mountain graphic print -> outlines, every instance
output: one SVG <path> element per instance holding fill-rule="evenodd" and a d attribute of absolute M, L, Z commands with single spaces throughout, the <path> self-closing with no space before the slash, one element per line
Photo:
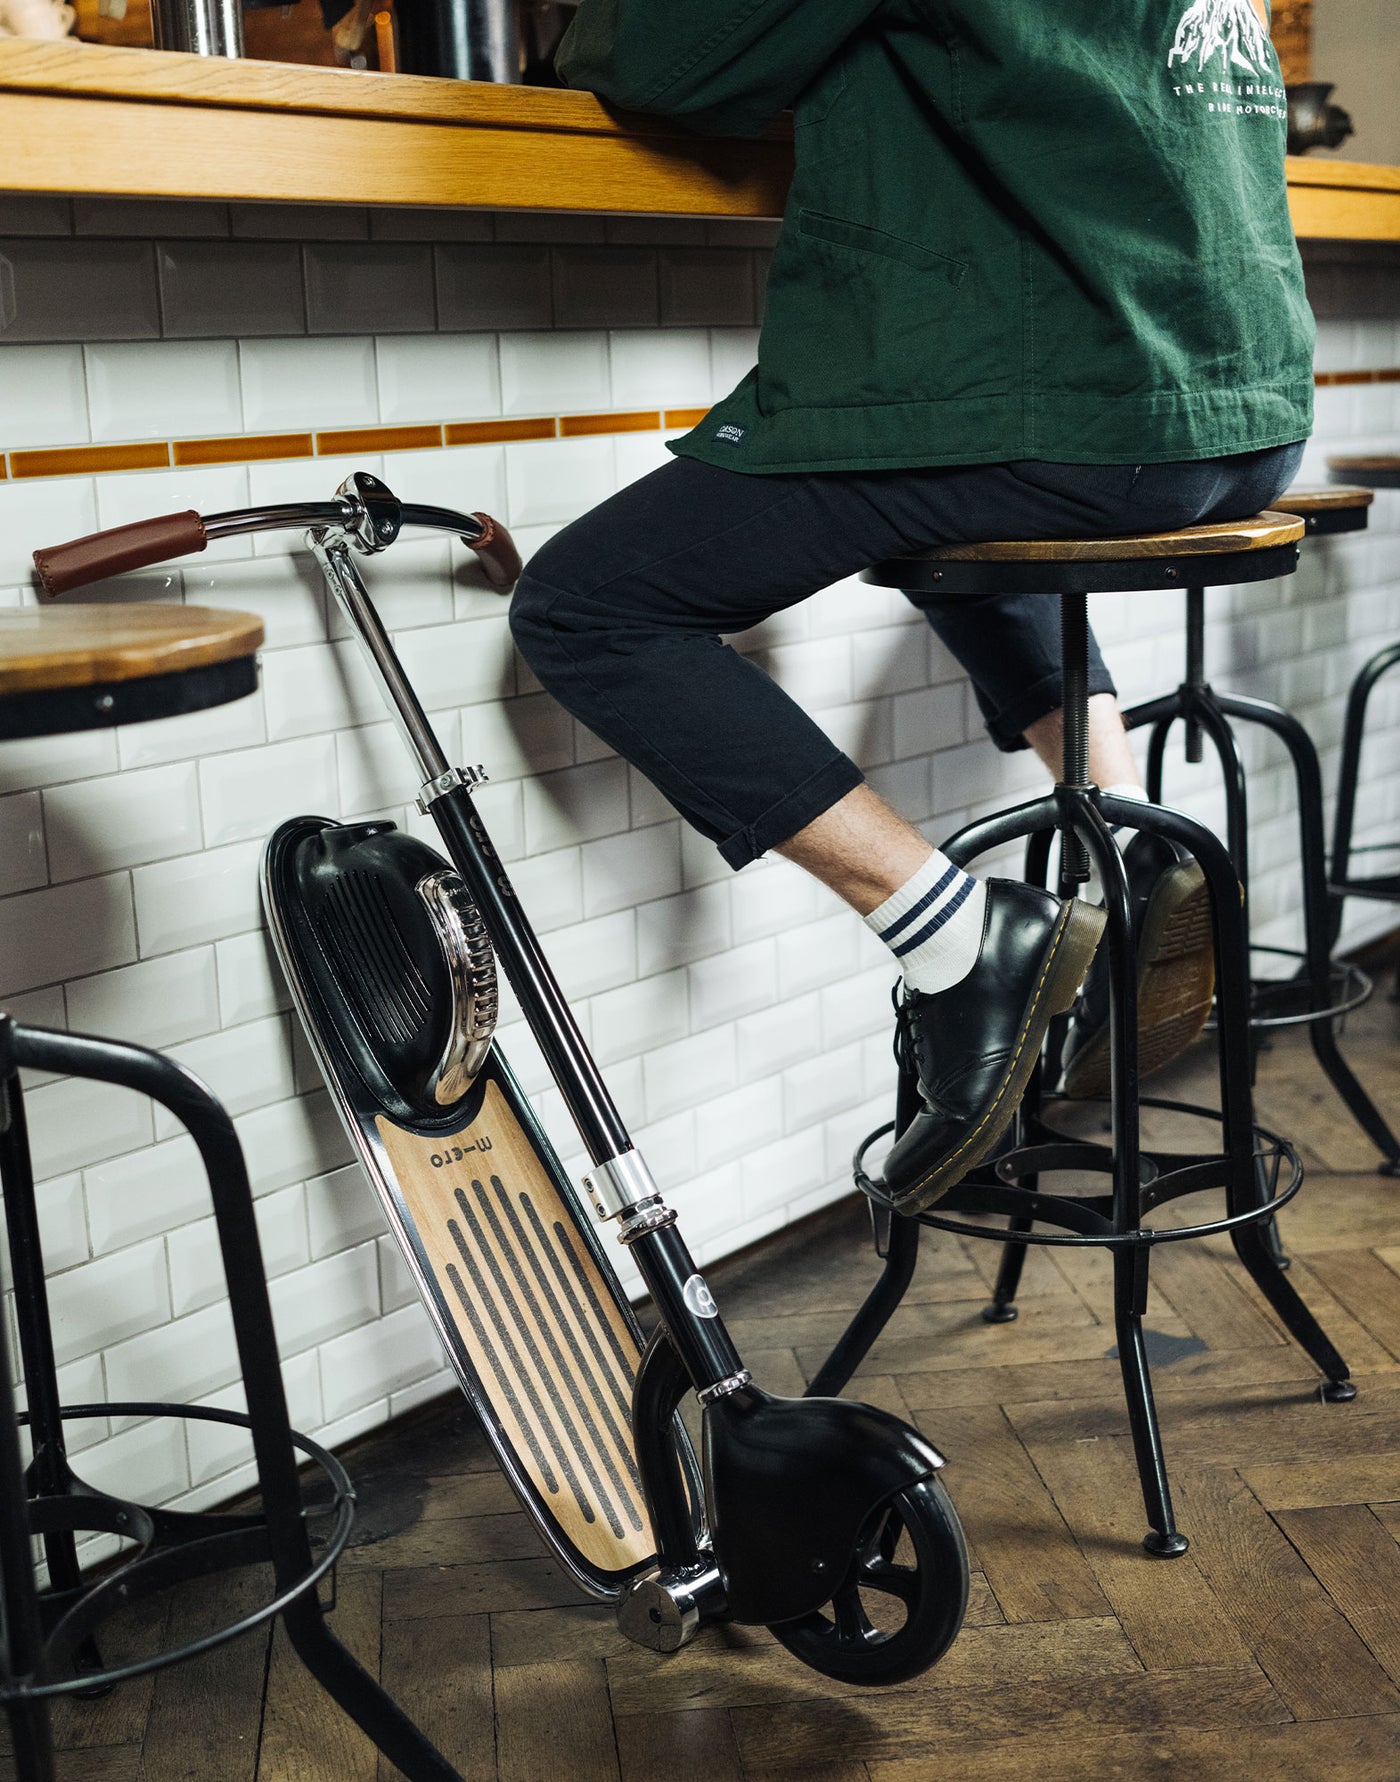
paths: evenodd
<path fill-rule="evenodd" d="M 1180 21 L 1169 57 L 1169 68 L 1193 63 L 1197 73 L 1204 72 L 1208 64 L 1221 56 L 1225 72 L 1233 68 L 1262 76 L 1271 72 L 1271 49 L 1265 0 L 1194 0 Z"/>

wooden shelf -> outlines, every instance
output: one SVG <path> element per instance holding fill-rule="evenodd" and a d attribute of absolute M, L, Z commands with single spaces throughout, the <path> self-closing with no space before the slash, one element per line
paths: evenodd
<path fill-rule="evenodd" d="M 780 215 L 791 170 L 791 141 L 781 129 L 760 140 L 706 139 L 656 118 L 614 116 L 589 94 L 186 55 L 76 43 L 0 40 L 0 186 L 2 190 L 231 200 L 446 206 L 759 217 Z"/>
<path fill-rule="evenodd" d="M 1288 158 L 1289 202 L 1298 239 L 1366 240 L 1400 242 L 1400 167 L 1373 165 L 1339 160 Z"/>
<path fill-rule="evenodd" d="M 781 123 L 756 140 L 703 138 L 656 117 L 614 115 L 588 94 L 210 58 L 78 43 L 0 40 L 0 190 L 290 202 L 449 206 L 771 218 L 780 215 L 791 173 L 791 135 Z M 1294 222 L 1300 238 L 1400 241 L 1400 169 L 1339 161 L 1292 159 L 1288 165 Z"/>

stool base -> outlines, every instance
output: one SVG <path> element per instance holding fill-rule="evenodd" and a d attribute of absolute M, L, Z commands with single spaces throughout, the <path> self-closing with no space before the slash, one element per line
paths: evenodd
<path fill-rule="evenodd" d="M 1318 1064 L 1362 1130 L 1381 1154 L 1378 1172 L 1394 1175 L 1400 1162 L 1400 1141 L 1340 1052 L 1333 1021 L 1349 1002 L 1338 1008 L 1333 991 L 1334 974 L 1349 969 L 1330 958 L 1337 925 L 1329 895 L 1320 763 L 1314 743 L 1296 718 L 1271 702 L 1216 691 L 1208 682 L 1189 679 L 1170 694 L 1136 706 L 1123 715 L 1127 729 L 1151 727 L 1147 780 L 1150 799 L 1160 802 L 1166 741 L 1173 726 L 1180 721 L 1186 728 L 1188 761 L 1202 758 L 1201 739 L 1208 739 L 1220 765 L 1226 797 L 1226 840 L 1240 883 L 1249 886 L 1247 786 L 1231 720 L 1252 724 L 1270 731 L 1285 746 L 1293 773 L 1297 802 L 1305 942 L 1300 975 L 1308 985 L 1309 1011 L 1287 1024 L 1306 1024 Z M 1281 1024 L 1260 1014 L 1251 997 L 1251 1029 Z"/>
<path fill-rule="evenodd" d="M 1113 1255 L 1114 1325 L 1137 1468 L 1150 1530 L 1144 1549 L 1154 1557 L 1175 1557 L 1187 1549 L 1176 1526 L 1143 1333 L 1151 1252 L 1155 1245 L 1223 1232 L 1277 1316 L 1323 1374 L 1329 1399 L 1354 1395 L 1344 1362 L 1282 1270 L 1266 1233 L 1275 1213 L 1301 1187 L 1302 1171 L 1291 1145 L 1255 1127 L 1252 1108 L 1247 933 L 1236 874 L 1220 839 L 1179 812 L 1103 795 L 1096 788 L 1060 784 L 1052 796 L 975 823 L 944 846 L 951 859 L 965 868 L 978 855 L 1028 837 L 1027 878 L 1044 883 L 1053 835 L 1072 824 L 1104 885 L 1112 1024 L 1111 1143 L 1075 1141 L 1054 1130 L 1042 1114 L 1044 1063 L 1039 1064 L 1022 1103 L 1017 1144 L 962 1180 L 931 1210 L 890 1221 L 883 1272 L 808 1389 L 814 1396 L 841 1392 L 899 1304 L 914 1274 L 921 1224 L 1005 1244 L 991 1304 L 981 1314 L 987 1323 L 1013 1323 L 1015 1297 L 1027 1245 L 1097 1246 Z M 1123 824 L 1156 833 L 1184 848 L 1201 866 L 1209 893 L 1216 964 L 1221 1111 L 1158 1103 L 1212 1119 L 1220 1126 L 1219 1150 L 1180 1154 L 1143 1152 L 1139 1134 L 1135 941 L 1126 877 L 1110 824 Z M 1208 1188 L 1225 1192 L 1226 1216 L 1190 1226 L 1147 1228 L 1143 1220 L 1156 1206 Z M 919 1105 L 917 1082 L 902 1072 L 895 1123 L 863 1144 L 856 1157 L 856 1184 L 878 1202 L 883 1186 L 864 1171 L 864 1151 L 888 1130 L 902 1130 Z M 1064 1169 L 1089 1170 L 1107 1177 L 1102 1195 L 1058 1195 L 1042 1190 L 1042 1176 Z M 975 1225 L 956 1215 L 992 1212 L 1008 1219 L 999 1231 Z"/>
<path fill-rule="evenodd" d="M 14 1405 L 6 1330 L 0 1320 L 0 1609 L 8 1636 L 0 1646 L 0 1703 L 12 1725 L 18 1782 L 52 1782 L 54 1771 L 47 1707 L 55 1695 L 86 1695 L 202 1652 L 280 1614 L 293 1648 L 316 1680 L 410 1782 L 461 1782 L 459 1774 L 328 1629 L 317 1589 L 348 1537 L 354 1506 L 350 1482 L 334 1456 L 290 1429 L 248 1178 L 235 1130 L 225 1111 L 204 1086 L 163 1055 L 113 1041 L 29 1027 L 0 1016 L 0 1177 L 28 1409 L 21 1418 Z M 60 1397 L 20 1076 L 21 1068 L 49 1071 L 134 1089 L 167 1107 L 195 1143 L 209 1186 L 248 1414 L 149 1401 L 65 1406 Z M 263 1514 L 256 1517 L 154 1510 L 89 1490 L 68 1463 L 64 1430 L 72 1419 L 111 1415 L 174 1416 L 241 1427 L 250 1432 Z M 232 1565 L 271 1563 L 274 1595 L 247 1617 L 177 1650 L 125 1665 L 105 1666 L 94 1643 L 95 1631 L 116 1608 Z M 322 1554 L 313 1556 L 296 1450 L 314 1460 L 332 1483 L 335 1521 Z M 80 1572 L 75 1536 L 91 1530 L 133 1538 L 140 1550 L 94 1581 Z M 51 1586 L 41 1594 L 33 1574 L 32 1541 L 42 1539 Z M 29 1427 L 34 1458 L 24 1467 L 18 1438 L 21 1421 Z"/>

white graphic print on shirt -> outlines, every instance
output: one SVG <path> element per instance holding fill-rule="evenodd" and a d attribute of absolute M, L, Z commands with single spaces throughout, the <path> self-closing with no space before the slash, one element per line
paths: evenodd
<path fill-rule="evenodd" d="M 1207 112 L 1238 117 L 1261 116 L 1281 121 L 1286 118 L 1286 94 L 1278 75 L 1269 36 L 1265 0 L 1193 0 L 1179 21 L 1167 64 L 1173 72 L 1192 72 L 1197 78 L 1172 85 L 1176 98 L 1199 103 Z M 1204 78 L 1209 68 L 1212 78 Z"/>
<path fill-rule="evenodd" d="M 1196 58 L 1196 72 L 1204 72 L 1208 63 L 1218 55 L 1223 57 L 1225 73 L 1233 66 L 1252 74 L 1267 74 L 1270 66 L 1270 49 L 1263 0 L 1194 0 L 1180 21 L 1169 57 L 1169 67 Z"/>

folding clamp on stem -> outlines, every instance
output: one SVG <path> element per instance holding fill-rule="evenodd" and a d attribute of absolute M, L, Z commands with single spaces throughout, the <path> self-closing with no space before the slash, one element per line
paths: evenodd
<path fill-rule="evenodd" d="M 460 787 L 472 792 L 479 785 L 488 782 L 489 777 L 483 765 L 472 767 L 452 767 L 423 784 L 415 801 L 419 814 L 428 815 L 432 804 L 446 793 Z"/>
<path fill-rule="evenodd" d="M 660 1191 L 640 1153 L 634 1148 L 597 1164 L 581 1179 L 599 1220 L 604 1222 L 630 1212 L 644 1202 L 660 1199 Z"/>

